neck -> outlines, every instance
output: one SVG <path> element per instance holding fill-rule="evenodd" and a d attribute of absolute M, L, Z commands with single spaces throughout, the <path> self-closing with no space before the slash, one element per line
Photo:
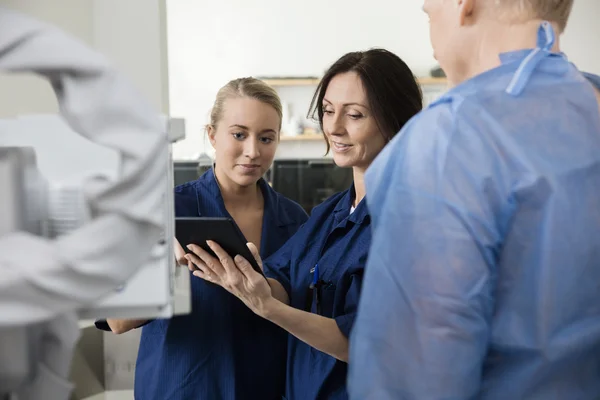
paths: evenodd
<path fill-rule="evenodd" d="M 365 169 L 357 167 L 353 167 L 353 175 L 355 194 L 355 199 L 353 205 L 356 208 L 360 202 L 366 196 L 366 191 L 364 179 Z"/>
<path fill-rule="evenodd" d="M 258 182 L 252 185 L 246 186 L 242 186 L 237 184 L 231 180 L 215 165 L 214 171 L 218 185 L 225 204 L 236 208 L 254 208 L 258 203 L 262 203 L 262 194 Z"/>
<path fill-rule="evenodd" d="M 537 36 L 542 20 L 534 20 L 521 23 L 510 23 L 493 20 L 488 20 L 481 30 L 473 32 L 475 44 L 471 47 L 471 51 L 464 59 L 461 73 L 456 74 L 457 76 L 449 77 L 450 81 L 454 84 L 467 80 L 487 71 L 497 67 L 501 64 L 499 56 L 502 53 L 510 52 L 527 49 L 532 49 L 537 47 Z M 554 23 L 553 26 L 556 37 L 554 45 L 551 51 L 560 53 L 559 38 L 560 31 Z"/>

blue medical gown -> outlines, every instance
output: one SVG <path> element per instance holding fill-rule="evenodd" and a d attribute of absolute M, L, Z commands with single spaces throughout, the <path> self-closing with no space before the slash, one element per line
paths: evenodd
<path fill-rule="evenodd" d="M 371 240 L 370 217 L 364 199 L 359 203 L 354 212 L 350 213 L 354 197 L 354 187 L 331 197 L 313 210 L 309 219 L 296 234 L 276 253 L 265 261 L 265 275 L 279 281 L 285 287 L 290 299 L 290 305 L 295 308 L 316 313 L 334 319 L 343 335 L 349 337 L 356 314 L 364 269 Z M 286 398 L 290 400 L 314 400 L 321 399 L 334 400 L 347 398 L 346 381 L 348 364 L 322 352 L 314 348 L 290 334 L 288 348 Z M 311 295 L 308 291 L 314 276 L 313 268 L 318 264 L 319 268 L 320 294 L 315 290 Z M 321 311 L 317 309 L 317 295 L 320 296 Z"/>
<path fill-rule="evenodd" d="M 192 308 L 191 314 L 153 321 L 143 328 L 135 374 L 135 398 L 139 400 L 164 400 L 211 399 L 228 400 L 281 399 L 284 389 L 287 333 L 275 325 L 255 315 L 241 301 L 218 286 L 192 276 L 191 280 Z M 308 217 L 300 206 L 278 194 L 261 179 L 260 184 L 264 197 L 264 214 L 260 253 L 263 258 L 277 251 Z M 178 186 L 175 190 L 175 212 L 177 216 L 229 217 L 212 169 L 195 181 Z"/>
<path fill-rule="evenodd" d="M 489 399 L 568 400 L 600 398 L 600 115 L 591 83 L 560 54 L 528 50 L 501 54 L 502 65 L 457 86 L 409 122 L 370 167 L 366 175 L 367 196 L 374 231 L 361 302 L 351 342 L 349 385 L 351 399 Z M 528 58 L 538 60 L 526 66 Z"/>

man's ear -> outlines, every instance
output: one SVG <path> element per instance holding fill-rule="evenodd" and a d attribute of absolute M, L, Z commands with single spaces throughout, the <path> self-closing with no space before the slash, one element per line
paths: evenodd
<path fill-rule="evenodd" d="M 467 18 L 471 16 L 475 7 L 476 0 L 453 0 L 459 13 L 459 26 L 465 26 Z"/>

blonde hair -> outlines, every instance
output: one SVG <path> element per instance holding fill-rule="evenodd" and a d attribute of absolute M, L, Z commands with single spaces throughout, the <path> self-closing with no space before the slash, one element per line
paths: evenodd
<path fill-rule="evenodd" d="M 524 17 L 545 20 L 558 25 L 561 33 L 565 30 L 573 6 L 574 0 L 492 0 L 496 6 L 509 10 L 509 14 L 519 19 Z"/>
<path fill-rule="evenodd" d="M 229 82 L 218 91 L 210 116 L 210 125 L 214 130 L 222 118 L 224 109 L 224 105 L 227 99 L 234 98 L 240 98 L 245 97 L 257 100 L 274 108 L 280 118 L 279 129 L 281 129 L 283 114 L 281 101 L 276 91 L 264 82 L 258 79 L 250 77 L 245 77 L 232 80 Z"/>

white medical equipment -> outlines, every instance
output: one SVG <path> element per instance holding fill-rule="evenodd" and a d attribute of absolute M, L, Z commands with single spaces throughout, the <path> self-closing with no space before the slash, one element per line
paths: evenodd
<path fill-rule="evenodd" d="M 78 337 L 77 318 L 141 318 L 164 317 L 190 312 L 189 273 L 175 268 L 173 253 L 173 171 L 170 149 L 171 143 L 184 137 L 183 121 L 160 117 L 104 58 L 77 41 L 52 27 L 0 7 L 0 70 L 34 72 L 47 78 L 58 97 L 61 115 L 26 116 L 0 121 L 0 398 L 35 399 L 67 399 L 71 390 L 67 378 L 72 352 Z"/>

